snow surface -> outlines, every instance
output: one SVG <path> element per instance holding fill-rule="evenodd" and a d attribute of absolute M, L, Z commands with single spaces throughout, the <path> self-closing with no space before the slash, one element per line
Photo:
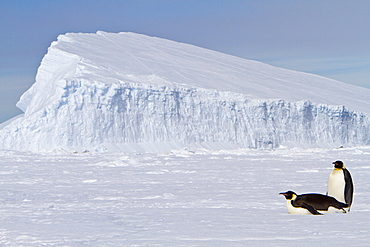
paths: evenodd
<path fill-rule="evenodd" d="M 370 190 L 369 180 L 370 172 L 370 147 L 364 147 L 336 149 L 293 149 L 283 148 L 272 151 L 242 149 L 230 151 L 208 151 L 201 149 L 175 150 L 171 152 L 153 153 L 26 153 L 11 151 L 0 151 L 1 214 L 0 246 L 336 246 L 369 246 L 370 230 L 370 210 L 369 206 Z M 339 159 L 344 161 L 354 180 L 355 190 L 354 202 L 350 213 L 344 214 L 340 213 L 320 216 L 288 215 L 284 197 L 277 193 L 290 190 L 300 193 L 326 193 L 327 180 L 332 168 L 332 162 Z"/>
<path fill-rule="evenodd" d="M 370 145 L 370 89 L 362 88 L 314 75 L 279 68 L 258 62 L 247 60 L 186 44 L 133 33 L 108 33 L 99 31 L 95 34 L 71 33 L 59 36 L 57 41 L 52 43 L 37 72 L 36 81 L 30 89 L 23 94 L 17 106 L 25 112 L 23 116 L 0 126 L 0 149 L 28 151 L 40 151 L 57 149 L 103 151 L 122 150 L 151 151 L 151 147 L 164 151 L 173 148 L 200 146 L 221 149 L 225 146 L 236 148 L 272 149 L 281 146 L 332 147 Z"/>

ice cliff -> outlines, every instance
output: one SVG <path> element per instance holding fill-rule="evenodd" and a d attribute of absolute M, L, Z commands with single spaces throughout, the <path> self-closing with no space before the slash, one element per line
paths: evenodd
<path fill-rule="evenodd" d="M 25 113 L 0 129 L 0 149 L 40 151 L 62 148 L 69 149 L 98 151 L 111 150 L 158 150 L 196 145 L 214 148 L 236 147 L 259 148 L 275 148 L 282 145 L 339 146 L 370 145 L 370 109 L 369 90 L 318 76 L 279 68 L 258 62 L 247 60 L 186 44 L 133 33 L 108 33 L 100 31 L 94 34 L 70 33 L 59 36 L 57 41 L 52 43 L 42 61 L 37 73 L 36 81 L 30 89 L 23 94 L 17 105 Z"/>

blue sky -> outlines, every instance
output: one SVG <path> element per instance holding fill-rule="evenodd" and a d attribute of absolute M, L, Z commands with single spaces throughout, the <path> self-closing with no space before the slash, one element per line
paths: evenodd
<path fill-rule="evenodd" d="M 256 60 L 277 66 L 316 74 L 361 86 L 370 88 L 370 1 L 364 0 L 225 0 L 188 0 L 184 1 L 166 0 L 24 0 L 9 1 L 0 1 L 0 123 L 22 112 L 15 105 L 22 93 L 28 89 L 34 82 L 37 69 L 50 44 L 58 35 L 68 32 L 95 32 L 99 30 L 114 32 L 130 31 L 187 43 L 248 59 Z"/>

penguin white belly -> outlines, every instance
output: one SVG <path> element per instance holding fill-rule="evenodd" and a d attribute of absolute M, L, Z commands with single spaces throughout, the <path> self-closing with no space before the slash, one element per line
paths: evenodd
<path fill-rule="evenodd" d="M 287 200 L 287 207 L 288 211 L 290 214 L 303 215 L 312 215 L 307 209 L 299 207 L 294 207 L 291 202 L 291 200 Z M 316 210 L 319 212 L 323 214 L 339 213 L 343 213 L 343 211 L 334 207 L 329 207 L 327 211 L 323 210 Z"/>
<path fill-rule="evenodd" d="M 287 201 L 287 207 L 288 211 L 290 214 L 307 215 L 311 215 L 311 214 L 307 209 L 298 207 L 294 207 L 291 202 L 291 200 L 287 200 L 286 203 Z"/>
<path fill-rule="evenodd" d="M 330 174 L 328 181 L 328 196 L 331 196 L 335 198 L 339 201 L 341 202 L 345 202 L 344 193 L 345 185 L 345 181 L 344 174 L 342 169 L 334 169 Z"/>
<path fill-rule="evenodd" d="M 321 210 L 319 210 L 317 211 L 323 214 L 339 213 L 344 213 L 343 210 L 335 208 L 336 207 L 329 207 L 327 211 Z"/>

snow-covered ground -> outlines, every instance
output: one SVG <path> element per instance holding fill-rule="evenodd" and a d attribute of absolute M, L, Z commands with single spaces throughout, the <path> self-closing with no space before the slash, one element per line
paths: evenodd
<path fill-rule="evenodd" d="M 183 150 L 166 153 L 80 153 L 76 154 L 60 153 L 37 154 L 8 151 L 0 151 L 0 211 L 0 246 L 7 246 L 369 246 L 370 232 L 370 209 L 369 205 L 370 191 L 370 147 L 329 149 L 279 149 L 272 151 L 243 150 L 229 151 Z M 289 215 L 287 211 L 284 197 L 279 192 L 293 190 L 298 193 L 314 192 L 325 193 L 327 179 L 332 167 L 332 162 L 339 159 L 343 161 L 352 174 L 355 185 L 355 199 L 350 213 L 318 216 Z"/>

